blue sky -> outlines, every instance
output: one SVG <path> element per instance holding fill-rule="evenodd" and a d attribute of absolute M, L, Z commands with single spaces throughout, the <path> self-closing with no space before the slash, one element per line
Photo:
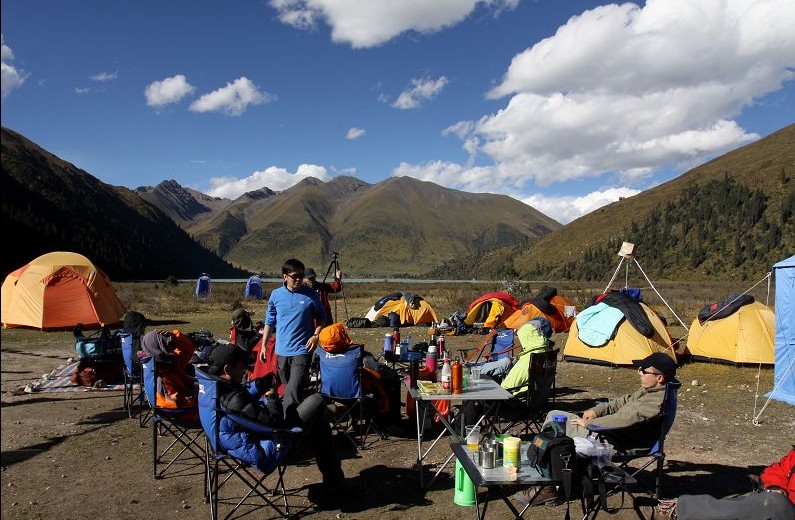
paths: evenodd
<path fill-rule="evenodd" d="M 325 180 L 348 174 L 373 184 L 393 175 L 408 175 L 464 191 L 508 194 L 565 223 L 604 204 L 658 185 L 702 162 L 795 123 L 795 2 L 772 0 L 660 0 L 623 5 L 571 0 L 321 0 L 205 1 L 8 0 L 2 2 L 2 123 L 107 183 L 133 188 L 170 179 L 209 194 L 231 198 L 264 186 L 281 191 L 310 175 Z"/>

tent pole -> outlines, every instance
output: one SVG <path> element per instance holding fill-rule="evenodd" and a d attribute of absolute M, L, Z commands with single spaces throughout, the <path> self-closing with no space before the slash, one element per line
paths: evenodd
<path fill-rule="evenodd" d="M 611 286 L 615 279 L 619 271 L 624 260 L 624 257 L 622 256 L 620 261 L 615 271 L 603 292 L 603 294 L 606 293 Z"/>
<path fill-rule="evenodd" d="M 640 265 L 636 258 L 633 257 L 633 259 L 646 280 L 658 296 L 663 302 L 666 306 L 676 318 L 685 330 L 689 332 L 689 329 L 682 320 L 671 307 L 668 303 L 662 296 L 656 288 Z"/>

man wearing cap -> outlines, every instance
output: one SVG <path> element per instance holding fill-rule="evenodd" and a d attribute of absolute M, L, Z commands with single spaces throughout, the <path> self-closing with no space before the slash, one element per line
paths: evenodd
<path fill-rule="evenodd" d="M 631 361 L 638 369 L 641 388 L 634 392 L 599 404 L 583 412 L 582 417 L 568 412 L 557 410 L 550 411 L 547 415 L 543 427 L 548 427 L 556 415 L 566 416 L 566 436 L 571 437 L 587 437 L 591 432 L 590 427 L 597 431 L 601 428 L 610 429 L 603 434 L 610 442 L 627 449 L 652 446 L 660 434 L 666 383 L 676 381 L 676 363 L 668 354 L 656 352 L 643 359 Z M 552 497 L 553 488 L 548 488 L 549 496 L 542 492 L 531 504 L 536 505 L 558 498 L 556 494 Z M 515 494 L 514 498 L 521 503 L 529 504 L 532 494 L 525 491 Z"/>
<path fill-rule="evenodd" d="M 317 291 L 326 314 L 326 320 L 324 326 L 330 325 L 334 323 L 334 317 L 332 313 L 328 295 L 332 293 L 339 293 L 341 290 L 341 279 L 342 273 L 340 269 L 336 269 L 334 280 L 330 283 L 318 282 L 316 278 L 316 274 L 313 268 L 306 268 L 304 283 L 308 286 Z"/>
<path fill-rule="evenodd" d="M 263 345 L 267 345 L 271 333 L 278 327 L 275 343 L 275 351 L 278 363 L 279 376 L 284 384 L 284 406 L 286 417 L 294 418 L 295 409 L 302 400 L 309 380 L 309 369 L 313 352 L 318 347 L 319 333 L 326 319 L 326 315 L 317 292 L 302 284 L 305 274 L 305 268 L 303 263 L 296 259 L 288 259 L 282 266 L 283 285 L 271 293 L 265 315 L 265 325 L 263 331 Z M 266 361 L 266 349 L 261 349 L 260 354 L 261 361 Z"/>
<path fill-rule="evenodd" d="M 333 442 L 331 430 L 325 418 L 325 403 L 321 394 L 312 394 L 296 407 L 296 419 L 292 421 L 284 419 L 282 405 L 275 388 L 274 373 L 249 382 L 245 387 L 242 383 L 250 358 L 246 352 L 232 344 L 220 344 L 211 353 L 207 370 L 209 374 L 229 382 L 229 390 L 220 395 L 220 404 L 231 413 L 269 427 L 291 427 L 298 426 L 303 429 L 307 445 L 311 446 L 323 479 L 323 494 L 328 498 L 334 498 L 336 494 L 345 493 L 349 488 L 341 468 L 340 460 Z M 226 417 L 219 425 L 219 439 L 223 448 L 237 458 L 256 467 L 266 473 L 273 469 L 276 446 L 272 439 L 261 439 L 254 433 L 242 429 Z"/>

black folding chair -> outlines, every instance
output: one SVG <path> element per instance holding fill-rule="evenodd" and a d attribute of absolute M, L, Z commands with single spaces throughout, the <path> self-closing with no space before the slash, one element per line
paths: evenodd
<path fill-rule="evenodd" d="M 518 434 L 530 435 L 534 431 L 539 432 L 541 428 L 541 423 L 550 407 L 550 403 L 555 401 L 557 363 L 559 348 L 545 351 L 529 353 L 530 359 L 528 367 L 529 372 L 527 382 L 523 385 L 507 389 L 514 394 L 513 398 L 502 403 L 500 407 L 500 420 L 508 423 L 500 428 L 502 433 L 506 433 L 521 425 L 521 429 L 513 433 Z"/>

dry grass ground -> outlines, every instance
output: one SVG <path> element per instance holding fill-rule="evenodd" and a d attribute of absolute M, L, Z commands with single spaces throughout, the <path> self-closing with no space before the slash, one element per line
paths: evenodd
<path fill-rule="evenodd" d="M 202 503 L 201 467 L 184 467 L 182 474 L 158 480 L 151 479 L 150 430 L 143 430 L 121 410 L 121 393 L 99 392 L 23 394 L 19 389 L 74 355 L 71 333 L 9 329 L 2 332 L 2 517 L 11 519 L 158 518 L 201 518 L 210 515 L 208 506 Z M 691 363 L 680 368 L 680 378 L 685 384 L 680 392 L 679 412 L 667 444 L 668 462 L 663 494 L 709 493 L 721 496 L 749 490 L 746 476 L 779 458 L 795 440 L 795 417 L 792 407 L 772 401 L 761 416 L 761 425 L 754 426 L 751 419 L 766 401 L 758 395 L 772 388 L 773 369 Z M 448 469 L 430 490 L 418 490 L 415 469 L 416 443 L 407 418 L 403 429 L 358 454 L 347 448 L 345 439 L 338 439 L 345 471 L 360 490 L 345 506 L 327 511 L 315 511 L 306 495 L 315 492 L 320 477 L 311 459 L 302 458 L 288 472 L 288 486 L 296 492 L 291 501 L 298 515 L 324 519 L 401 518 L 433 519 L 475 517 L 475 510 L 454 505 L 452 471 Z M 119 285 L 118 290 L 127 307 L 141 311 L 160 326 L 188 331 L 208 328 L 220 339 L 227 336 L 231 308 L 238 304 L 243 284 L 216 284 L 212 299 L 195 301 L 187 284 L 140 283 Z M 559 407 L 580 410 L 599 397 L 626 393 L 638 387 L 638 374 L 634 370 L 561 362 L 558 375 Z M 452 284 L 406 287 L 426 297 L 442 317 L 463 308 L 480 293 L 503 288 L 500 284 Z M 672 307 L 688 324 L 701 305 L 746 287 L 670 285 L 658 288 Z M 379 296 L 400 288 L 383 284 L 349 284 L 337 305 L 337 317 L 362 315 Z M 352 338 L 374 352 L 380 350 L 384 329 L 353 329 Z M 604 287 L 558 286 L 559 291 L 582 303 Z M 563 518 L 565 507 L 531 509 L 525 518 Z M 475 345 L 479 336 L 449 337 L 448 346 L 453 350 Z M 500 502 L 489 505 L 489 518 L 507 518 L 507 508 Z M 542 284 L 519 286 L 519 299 L 539 291 Z M 243 306 L 261 316 L 266 306 L 261 302 L 243 301 Z M 416 341 L 423 338 L 428 329 L 417 327 L 410 329 Z M 613 514 L 616 519 L 634 518 L 631 508 Z M 246 518 L 269 518 L 267 511 L 257 510 Z M 446 446 L 439 446 L 432 457 L 443 459 Z M 765 302 L 765 287 L 760 286 L 754 296 Z M 565 335 L 555 335 L 559 346 L 565 345 Z M 674 337 L 684 333 L 672 328 Z"/>

